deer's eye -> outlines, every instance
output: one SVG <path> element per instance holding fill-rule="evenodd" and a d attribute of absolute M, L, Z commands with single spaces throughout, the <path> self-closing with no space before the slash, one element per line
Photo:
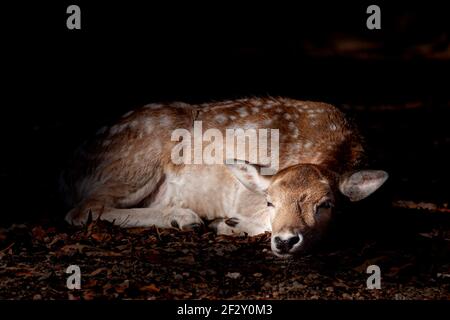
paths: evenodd
<path fill-rule="evenodd" d="M 274 207 L 274 206 L 271 202 L 267 201 L 267 206 L 270 207 Z"/>
<path fill-rule="evenodd" d="M 323 202 L 316 208 L 319 209 L 328 209 L 333 207 L 333 203 L 329 200 L 327 200 Z"/>

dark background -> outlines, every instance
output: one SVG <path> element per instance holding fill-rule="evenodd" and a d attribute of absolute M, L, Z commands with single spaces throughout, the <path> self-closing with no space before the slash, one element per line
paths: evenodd
<path fill-rule="evenodd" d="M 267 95 L 326 101 L 343 108 L 357 120 L 368 139 L 372 165 L 390 171 L 391 178 L 383 197 L 443 203 L 448 200 L 449 120 L 449 14 L 442 2 L 402 3 L 380 3 L 382 18 L 382 30 L 367 30 L 366 25 L 368 2 L 350 3 L 315 2 L 311 4 L 294 5 L 289 2 L 249 2 L 245 5 L 227 1 L 191 4 L 163 1 L 129 2 L 56 1 L 52 3 L 19 3 L 2 6 L 2 88 L 1 103 L 2 107 L 0 181 L 3 208 L 0 220 L 6 223 L 63 214 L 56 189 L 56 177 L 73 149 L 104 124 L 111 122 L 122 113 L 150 102 L 180 100 L 193 103 L 249 96 Z M 66 30 L 66 10 L 69 4 L 78 4 L 81 8 L 82 30 Z"/>

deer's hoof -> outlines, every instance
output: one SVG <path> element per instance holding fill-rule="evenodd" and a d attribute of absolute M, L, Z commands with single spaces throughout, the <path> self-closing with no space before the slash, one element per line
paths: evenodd
<path fill-rule="evenodd" d="M 239 230 L 236 228 L 239 223 L 239 219 L 237 218 L 219 218 L 214 220 L 207 226 L 214 231 L 219 235 L 232 235 L 236 236 L 241 234 Z"/>
<path fill-rule="evenodd" d="M 183 231 L 197 231 L 201 229 L 203 225 L 203 221 L 196 213 L 189 209 L 176 209 L 170 221 L 170 225 L 175 228 L 179 229 Z"/>
<path fill-rule="evenodd" d="M 95 221 L 98 217 L 99 216 L 90 210 L 80 210 L 77 208 L 75 208 L 70 211 L 69 211 L 65 217 L 65 221 L 72 225 L 77 226 L 82 226 L 87 224 L 92 221 Z"/>

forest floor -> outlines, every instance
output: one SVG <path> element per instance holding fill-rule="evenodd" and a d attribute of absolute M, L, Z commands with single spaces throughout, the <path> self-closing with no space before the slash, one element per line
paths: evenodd
<path fill-rule="evenodd" d="M 111 299 L 120 298 L 145 299 L 450 299 L 450 231 L 435 229 L 430 232 L 411 235 L 396 243 L 374 241 L 339 241 L 339 249 L 336 244 L 314 253 L 288 260 L 278 259 L 270 252 L 270 235 L 266 234 L 255 237 L 242 237 L 236 238 L 216 235 L 206 230 L 195 232 L 182 232 L 175 230 L 159 230 L 155 228 L 122 229 L 103 221 L 96 221 L 81 229 L 36 225 L 14 225 L 7 229 L 0 229 L 1 248 L 0 255 L 0 299 Z M 69 290 L 66 285 L 68 276 L 66 269 L 71 265 L 78 265 L 81 271 L 81 290 Z M 381 271 L 381 289 L 368 289 L 366 283 L 368 276 L 367 269 L 368 265 L 378 265 Z"/>

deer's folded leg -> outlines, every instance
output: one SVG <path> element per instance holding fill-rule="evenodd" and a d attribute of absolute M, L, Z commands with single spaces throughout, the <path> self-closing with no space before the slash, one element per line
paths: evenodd
<path fill-rule="evenodd" d="M 190 230 L 201 226 L 203 222 L 199 216 L 190 209 L 176 208 L 167 208 L 163 209 L 159 208 L 117 208 L 105 207 L 98 203 L 93 204 L 85 204 L 70 211 L 66 216 L 66 221 L 74 225 L 82 225 L 87 223 L 90 214 L 93 220 L 97 219 L 109 221 L 122 227 L 139 227 L 156 226 L 162 228 L 168 228 L 172 227 L 184 230 Z"/>
<path fill-rule="evenodd" d="M 225 235 L 236 236 L 247 235 L 252 236 L 256 235 L 261 234 L 267 231 L 265 227 L 257 224 L 253 221 L 248 219 L 242 218 L 238 218 L 235 217 L 231 218 L 218 218 L 212 221 L 208 226 L 209 228 L 213 230 L 219 235 Z"/>
<path fill-rule="evenodd" d="M 183 230 L 193 230 L 198 228 L 202 226 L 203 222 L 201 218 L 193 211 L 189 209 L 183 208 L 174 207 L 166 210 L 164 217 L 165 221 L 169 222 L 170 226 L 176 228 Z"/>
<path fill-rule="evenodd" d="M 165 220 L 162 211 L 148 208 L 132 208 L 128 209 L 108 208 L 102 208 L 99 210 L 92 209 L 84 210 L 80 210 L 79 208 L 75 208 L 66 215 L 66 221 L 74 225 L 79 226 L 86 224 L 91 214 L 93 220 L 99 219 L 109 221 L 122 227 L 141 227 L 152 226 L 154 225 L 162 228 L 171 226 Z"/>

